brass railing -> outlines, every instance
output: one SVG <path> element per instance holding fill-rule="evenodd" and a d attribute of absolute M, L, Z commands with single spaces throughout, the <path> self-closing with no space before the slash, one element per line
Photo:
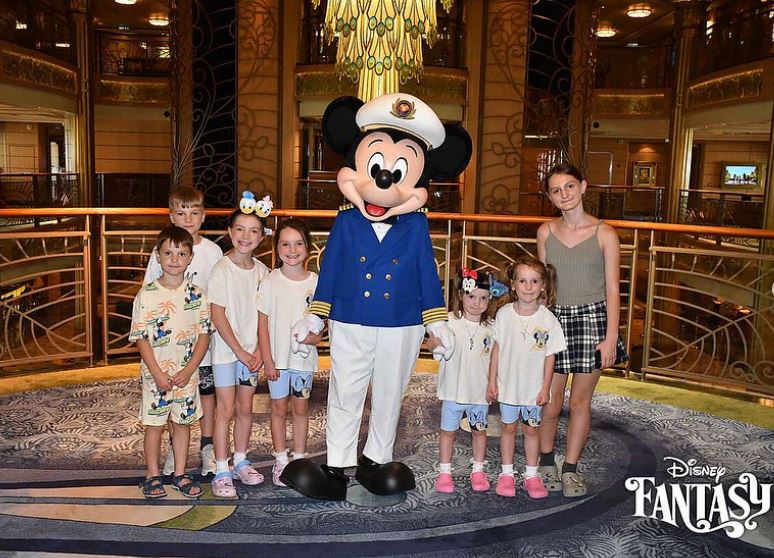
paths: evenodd
<path fill-rule="evenodd" d="M 713 241 L 718 238 L 745 238 L 772 245 L 774 231 L 609 220 L 621 237 L 621 333 L 632 357 L 624 370 L 641 376 L 656 374 L 774 396 L 774 297 L 771 290 L 774 279 L 774 255 L 739 250 L 736 246 Z M 87 359 L 91 364 L 134 353 L 136 348 L 127 341 L 132 299 L 139 288 L 157 230 L 168 221 L 164 209 L 68 209 L 0 210 L 0 219 L 34 220 L 40 224 L 37 229 L 24 225 L 0 235 L 0 369 L 9 374 L 34 362 L 61 366 L 74 359 Z M 534 230 L 546 217 L 430 213 L 438 270 L 445 287 L 461 264 L 481 270 L 500 270 L 518 254 L 535 251 Z M 317 271 L 335 211 L 275 211 L 274 221 L 293 215 L 307 220 L 315 229 L 309 267 Z M 225 231 L 208 229 L 206 235 L 220 242 Z M 270 266 L 272 256 L 265 241 L 261 258 Z M 207 217 L 222 218 L 229 210 L 210 210 Z"/>

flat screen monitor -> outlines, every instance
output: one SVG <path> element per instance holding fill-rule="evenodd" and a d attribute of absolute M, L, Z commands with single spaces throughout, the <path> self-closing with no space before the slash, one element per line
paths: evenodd
<path fill-rule="evenodd" d="M 721 176 L 722 180 L 722 186 L 726 188 L 753 189 L 759 188 L 761 179 L 761 165 L 758 163 L 723 163 Z"/>

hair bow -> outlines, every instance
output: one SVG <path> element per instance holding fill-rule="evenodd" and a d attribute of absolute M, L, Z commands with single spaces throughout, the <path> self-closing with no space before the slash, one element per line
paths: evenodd
<path fill-rule="evenodd" d="M 471 278 L 475 280 L 479 279 L 478 278 L 478 272 L 465 267 L 462 267 L 461 274 L 462 279 L 467 278 Z"/>

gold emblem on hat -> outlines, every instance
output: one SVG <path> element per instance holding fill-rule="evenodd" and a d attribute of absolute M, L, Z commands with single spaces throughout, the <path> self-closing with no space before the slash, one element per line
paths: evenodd
<path fill-rule="evenodd" d="M 398 98 L 394 103 L 391 110 L 390 114 L 398 118 L 405 119 L 414 119 L 414 115 L 416 110 L 414 103 L 408 100 Z"/>

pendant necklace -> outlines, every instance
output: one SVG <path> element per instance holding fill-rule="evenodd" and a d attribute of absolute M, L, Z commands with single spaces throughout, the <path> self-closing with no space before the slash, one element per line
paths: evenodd
<path fill-rule="evenodd" d="M 516 310 L 517 319 L 519 323 L 521 330 L 521 334 L 524 342 L 527 340 L 527 331 L 529 327 L 530 323 L 530 319 L 534 314 L 527 316 L 522 321 L 522 316 L 518 310 Z"/>
<path fill-rule="evenodd" d="M 473 329 L 473 333 L 471 334 L 470 330 L 465 322 L 470 321 L 463 317 L 463 324 L 465 328 L 469 338 L 469 349 L 473 351 L 474 345 L 474 338 L 477 332 L 480 325 L 480 322 L 475 325 L 477 326 Z"/>

